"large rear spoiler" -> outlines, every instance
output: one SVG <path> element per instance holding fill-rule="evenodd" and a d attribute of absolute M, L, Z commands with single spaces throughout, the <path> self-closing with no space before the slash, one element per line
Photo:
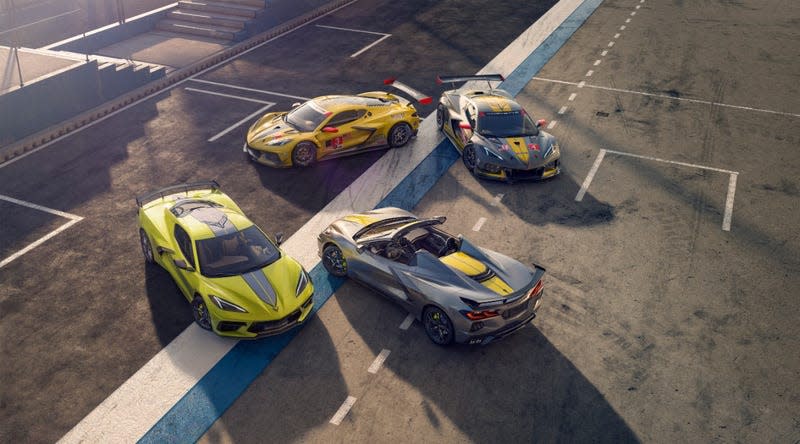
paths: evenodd
<path fill-rule="evenodd" d="M 215 180 L 210 180 L 210 181 L 187 183 L 170 186 L 136 197 L 136 203 L 138 207 L 143 207 L 143 205 L 158 198 L 162 198 L 168 195 L 183 192 L 188 195 L 188 191 L 209 189 L 213 192 L 221 188 Z"/>
<path fill-rule="evenodd" d="M 384 80 L 384 84 L 391 86 L 409 95 L 415 100 L 421 104 L 426 105 L 432 103 L 432 98 L 413 88 L 399 81 L 395 78 L 391 78 Z"/>
<path fill-rule="evenodd" d="M 455 83 L 468 81 L 472 81 L 483 80 L 489 82 L 495 81 L 500 82 L 504 81 L 506 79 L 500 74 L 486 74 L 484 75 L 478 75 L 456 76 L 437 76 L 436 82 L 441 85 L 443 83 Z"/>

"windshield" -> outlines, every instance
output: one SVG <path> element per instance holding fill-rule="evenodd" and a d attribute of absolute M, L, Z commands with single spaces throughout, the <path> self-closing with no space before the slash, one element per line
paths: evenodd
<path fill-rule="evenodd" d="M 368 225 L 361 229 L 353 235 L 353 239 L 357 240 L 363 237 L 373 237 L 385 234 L 394 230 L 401 226 L 409 223 L 409 221 L 415 221 L 415 218 L 406 216 L 397 217 L 381 220 Z"/>
<path fill-rule="evenodd" d="M 533 136 L 538 135 L 538 129 L 534 123 L 524 111 L 514 111 L 510 112 L 480 112 L 477 127 L 479 134 L 492 137 L 512 137 Z"/>
<path fill-rule="evenodd" d="M 294 127 L 299 131 L 304 132 L 309 132 L 315 130 L 329 114 L 327 112 L 312 101 L 308 101 L 289 112 L 286 116 L 286 122 Z"/>
<path fill-rule="evenodd" d="M 213 277 L 234 276 L 265 267 L 280 258 L 280 250 L 254 225 L 241 231 L 212 238 L 197 241 L 198 258 L 201 272 L 204 276 Z"/>

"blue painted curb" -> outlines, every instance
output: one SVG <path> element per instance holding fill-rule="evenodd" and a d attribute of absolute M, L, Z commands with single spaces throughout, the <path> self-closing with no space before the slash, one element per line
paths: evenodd
<path fill-rule="evenodd" d="M 141 443 L 189 443 L 197 441 L 232 404 L 298 333 L 300 329 L 295 329 L 284 334 L 255 341 L 241 341 L 227 354 L 138 441 Z M 407 177 L 378 204 L 376 208 L 393 206 L 411 210 L 459 157 L 448 140 L 440 143 Z M 585 0 L 557 29 L 516 68 L 500 86 L 515 97 L 596 9 L 603 0 Z M 319 310 L 345 280 L 328 275 L 319 262 L 310 272 L 315 288 L 315 304 L 314 313 Z"/>

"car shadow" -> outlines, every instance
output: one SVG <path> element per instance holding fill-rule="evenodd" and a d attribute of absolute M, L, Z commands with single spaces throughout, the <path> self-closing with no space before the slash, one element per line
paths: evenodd
<path fill-rule="evenodd" d="M 189 302 L 185 298 L 167 271 L 155 264 L 143 264 L 145 277 L 145 291 L 149 305 L 153 328 L 160 343 L 165 346 L 184 331 L 193 321 Z"/>
<path fill-rule="evenodd" d="M 639 441 L 635 434 L 591 381 L 536 328 L 536 321 L 503 340 L 484 346 L 455 345 L 441 348 L 428 339 L 422 326 L 416 321 L 406 332 L 385 322 L 391 312 L 401 319 L 406 314 L 401 307 L 360 285 L 344 284 L 337 300 L 352 327 L 377 355 L 383 349 L 391 349 L 391 354 L 384 364 L 390 372 L 410 385 L 422 396 L 426 419 L 420 419 L 419 406 L 405 406 L 399 399 L 394 408 L 398 423 L 420 421 L 429 423 L 423 427 L 438 427 L 445 422 L 453 423 L 474 442 L 600 442 L 619 443 Z"/>

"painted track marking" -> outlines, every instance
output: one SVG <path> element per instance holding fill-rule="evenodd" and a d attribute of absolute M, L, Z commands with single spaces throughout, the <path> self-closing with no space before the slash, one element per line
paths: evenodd
<path fill-rule="evenodd" d="M 575 93 L 571 93 L 568 99 L 568 101 L 574 101 L 575 97 L 576 99 L 577 94 Z"/>
<path fill-rule="evenodd" d="M 358 399 L 352 396 L 348 396 L 331 419 L 329 423 L 339 426 L 356 401 Z"/>
<path fill-rule="evenodd" d="M 557 120 L 553 120 L 547 125 L 547 129 L 551 129 L 555 127 L 557 124 Z"/>
<path fill-rule="evenodd" d="M 409 313 L 399 327 L 402 330 L 406 330 L 411 326 L 415 319 L 413 314 Z"/>
<path fill-rule="evenodd" d="M 800 117 L 800 113 L 785 112 L 759 108 L 728 104 L 704 100 L 678 97 L 662 94 L 651 93 L 608 87 L 598 85 L 586 84 L 584 80 L 578 83 L 572 82 L 538 77 L 534 77 L 532 80 L 569 85 L 575 85 L 580 88 L 584 87 L 603 90 L 613 92 L 633 94 L 652 97 L 709 105 L 749 111 L 760 112 L 793 117 Z"/>
<path fill-rule="evenodd" d="M 504 194 L 502 193 L 497 193 L 493 198 L 490 205 L 493 206 L 498 206 L 502 200 L 504 196 Z"/>
<path fill-rule="evenodd" d="M 478 220 L 475 224 L 472 229 L 472 231 L 478 232 L 487 220 L 485 217 L 482 217 L 478 219 Z"/>
<path fill-rule="evenodd" d="M 337 30 L 370 34 L 375 35 L 381 35 L 382 37 L 349 56 L 354 58 L 386 39 L 392 35 L 390 34 L 371 31 L 361 30 L 346 28 L 324 25 L 315 25 L 316 27 L 332 29 Z"/>
<path fill-rule="evenodd" d="M 372 374 L 376 374 L 390 354 L 390 350 L 386 349 L 382 349 L 380 353 L 376 357 L 368 369 L 368 372 Z"/>
<path fill-rule="evenodd" d="M 1 35 L 20 29 L 31 26 L 48 21 L 68 15 L 73 14 L 80 11 L 82 9 L 73 9 L 75 10 L 65 12 L 57 15 L 42 19 L 23 25 L 18 26 L 4 31 L 0 32 L 0 36 Z"/>
<path fill-rule="evenodd" d="M 209 142 L 213 142 L 239 126 L 249 121 L 255 117 L 263 113 L 271 107 L 274 106 L 274 103 L 270 103 L 247 116 L 214 136 L 208 139 Z"/>
<path fill-rule="evenodd" d="M 256 103 L 274 105 L 274 103 L 257 99 L 250 98 L 241 96 L 238 96 L 212 91 L 203 90 L 189 87 L 186 87 L 185 90 L 188 91 L 201 93 L 211 95 L 218 96 L 240 100 L 252 102 Z"/>
<path fill-rule="evenodd" d="M 654 157 L 613 150 L 601 149 L 596 159 L 575 198 L 575 201 L 580 202 L 583 198 L 595 175 L 606 153 L 607 153 L 670 164 L 729 174 L 729 181 L 723 218 L 722 231 L 730 231 L 734 201 L 736 184 L 738 177 L 738 172 L 720 168 Z"/>
<path fill-rule="evenodd" d="M 190 81 L 229 88 L 246 91 L 254 92 L 281 97 L 296 99 L 301 100 L 311 100 L 307 97 L 291 95 L 283 93 L 271 91 L 252 88 L 229 84 L 212 81 L 201 79 L 191 78 Z"/>
<path fill-rule="evenodd" d="M 581 186 L 575 198 L 575 201 L 580 202 L 583 198 L 597 171 L 605 155 L 606 151 L 605 149 L 601 149 L 587 176 Z"/>
<path fill-rule="evenodd" d="M 567 106 L 563 106 L 559 109 L 558 113 L 559 115 L 563 115 L 568 109 L 568 107 Z"/>
<path fill-rule="evenodd" d="M 70 220 L 49 233 L 45 235 L 8 257 L 0 261 L 0 269 L 13 261 L 69 228 L 73 225 L 83 220 L 83 217 L 42 206 L 10 197 L 11 196 L 0 195 L 0 199 L 12 203 L 41 211 L 65 218 Z"/>

